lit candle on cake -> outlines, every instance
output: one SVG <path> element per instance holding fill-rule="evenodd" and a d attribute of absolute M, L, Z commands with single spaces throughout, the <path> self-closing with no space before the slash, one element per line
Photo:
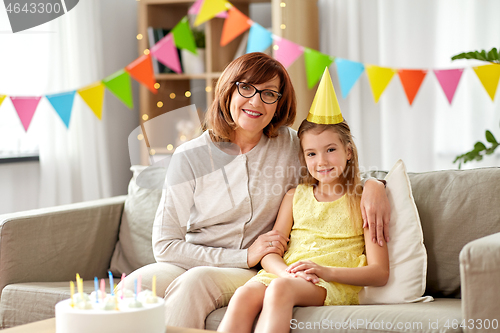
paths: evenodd
<path fill-rule="evenodd" d="M 70 304 L 73 309 L 74 305 L 74 301 L 73 299 L 74 293 L 74 289 L 75 289 L 73 281 L 70 281 L 70 290 L 71 300 Z"/>
<path fill-rule="evenodd" d="M 76 278 L 77 280 L 77 285 L 78 291 L 80 295 L 82 301 L 84 299 L 83 292 L 83 281 L 80 277 L 78 273 L 77 274 Z"/>
<path fill-rule="evenodd" d="M 96 277 L 95 276 L 94 281 L 95 293 L 96 293 L 95 297 L 96 299 L 96 303 L 98 303 L 98 299 L 99 285 L 98 278 Z"/>
<path fill-rule="evenodd" d="M 124 297 L 125 291 L 124 283 L 125 273 L 122 273 L 121 278 L 121 290 L 122 294 L 121 295 L 121 299 L 125 298 Z"/>
<path fill-rule="evenodd" d="M 114 289 L 113 276 L 111 272 L 109 270 L 108 272 L 109 278 L 110 290 L 111 296 L 114 296 Z"/>
<path fill-rule="evenodd" d="M 103 279 L 101 279 L 100 287 L 101 291 L 101 297 L 103 301 L 105 297 L 105 280 Z"/>
<path fill-rule="evenodd" d="M 135 300 L 137 303 L 138 289 L 138 282 L 136 278 L 134 281 Z"/>

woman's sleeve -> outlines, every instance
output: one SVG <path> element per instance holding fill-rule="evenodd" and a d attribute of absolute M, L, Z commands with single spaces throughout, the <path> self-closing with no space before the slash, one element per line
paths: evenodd
<path fill-rule="evenodd" d="M 194 173 L 187 158 L 181 154 L 175 154 L 168 168 L 166 186 L 163 192 L 155 218 L 152 235 L 153 250 L 156 261 L 171 263 L 183 268 L 188 269 L 197 266 L 206 266 L 248 268 L 247 261 L 247 249 L 231 249 L 193 244 L 185 241 L 187 227 L 191 212 L 194 206 L 194 196 L 196 180 Z"/>

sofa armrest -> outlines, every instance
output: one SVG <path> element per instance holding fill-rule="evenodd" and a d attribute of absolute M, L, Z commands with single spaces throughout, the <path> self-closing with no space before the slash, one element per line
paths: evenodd
<path fill-rule="evenodd" d="M 83 279 L 91 279 L 95 277 L 106 277 L 111 257 L 117 240 L 121 217 L 126 196 L 120 196 L 111 198 L 2 215 L 0 217 L 0 291 L 8 284 L 26 282 L 45 282 L 68 281 L 75 279 L 75 274 L 79 273 Z"/>
<path fill-rule="evenodd" d="M 500 320 L 500 315 L 498 311 L 500 307 L 500 284 L 498 283 L 500 274 L 500 233 L 496 233 L 491 235 L 475 240 L 465 245 L 460 254 L 460 268 L 461 282 L 462 304 L 462 315 L 467 327 L 466 332 L 480 332 L 484 331 L 485 325 L 485 321 L 488 321 L 491 327 L 492 321 L 496 319 L 497 325 Z"/>

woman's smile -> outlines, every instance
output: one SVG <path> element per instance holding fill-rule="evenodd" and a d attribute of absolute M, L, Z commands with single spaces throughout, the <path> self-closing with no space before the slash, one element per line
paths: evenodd
<path fill-rule="evenodd" d="M 257 118 L 263 115 L 262 113 L 248 109 L 243 109 L 243 112 L 251 118 Z"/>

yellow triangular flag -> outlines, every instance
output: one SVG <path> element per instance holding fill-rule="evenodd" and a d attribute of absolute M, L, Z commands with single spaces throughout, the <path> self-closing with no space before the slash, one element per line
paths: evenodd
<path fill-rule="evenodd" d="M 79 94 L 85 102 L 91 109 L 100 121 L 102 118 L 102 110 L 104 95 L 105 87 L 100 81 L 98 82 L 78 90 Z"/>
<path fill-rule="evenodd" d="M 204 0 L 200 10 L 196 18 L 194 25 L 195 27 L 211 19 L 221 12 L 226 11 L 232 6 L 228 1 L 224 0 Z"/>
<path fill-rule="evenodd" d="M 500 64 L 491 64 L 482 66 L 474 67 L 473 68 L 476 74 L 480 80 L 483 86 L 492 100 L 493 102 L 500 77 Z"/>
<path fill-rule="evenodd" d="M 376 66 L 372 65 L 366 65 L 365 69 L 367 73 L 369 81 L 372 91 L 374 98 L 376 104 L 380 97 L 390 82 L 393 76 L 397 73 L 397 69 Z"/>
<path fill-rule="evenodd" d="M 326 67 L 322 77 L 307 117 L 307 121 L 319 124 L 336 124 L 342 122 L 343 118 L 329 72 L 327 67 Z"/>
<path fill-rule="evenodd" d="M 1 95 L 0 93 L 0 107 L 2 105 L 3 101 L 7 96 L 5 95 Z"/>

